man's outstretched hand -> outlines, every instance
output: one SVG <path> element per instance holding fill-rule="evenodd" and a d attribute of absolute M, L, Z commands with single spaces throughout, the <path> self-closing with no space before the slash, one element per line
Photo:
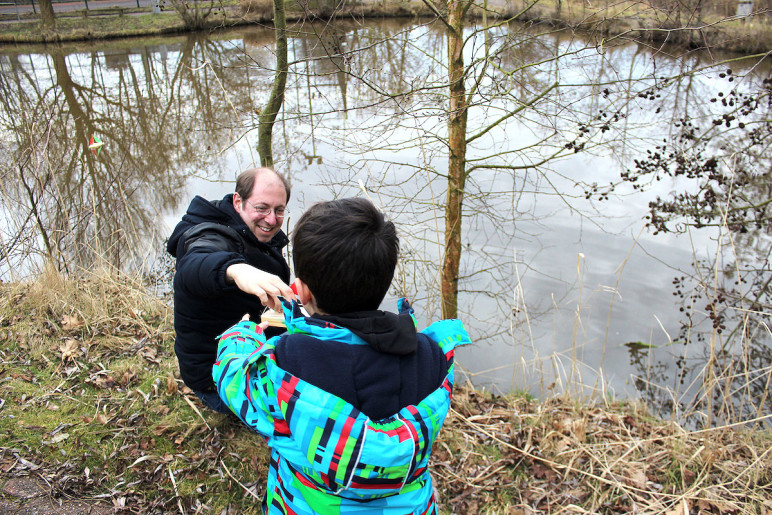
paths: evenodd
<path fill-rule="evenodd" d="M 278 276 L 265 272 L 245 263 L 238 263 L 228 267 L 226 271 L 226 277 L 235 283 L 239 289 L 249 294 L 256 295 L 264 306 L 280 311 L 281 307 L 278 297 L 281 296 L 289 300 L 295 299 L 295 295 L 291 288 L 281 280 Z"/>

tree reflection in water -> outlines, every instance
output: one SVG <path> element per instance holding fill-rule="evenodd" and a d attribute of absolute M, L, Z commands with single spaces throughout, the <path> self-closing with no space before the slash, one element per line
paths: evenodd
<path fill-rule="evenodd" d="M 4 57 L 6 65 L 0 75 L 3 102 L 2 121 L 8 158 L 3 165 L 4 216 L 9 223 L 2 237 L 8 273 L 29 273 L 46 261 L 69 273 L 101 263 L 121 269 L 140 266 L 167 235 L 157 232 L 159 211 L 178 204 L 189 175 L 216 166 L 217 150 L 231 144 L 238 133 L 222 129 L 232 127 L 234 104 L 249 110 L 240 100 L 244 91 L 243 50 L 219 44 L 202 36 L 171 39 L 162 45 L 88 53 L 69 53 L 57 46 L 46 54 L 29 54 L 25 64 L 16 56 Z M 97 156 L 88 150 L 90 136 L 96 135 L 105 143 Z M 37 254 L 41 259 L 30 259 L 29 254 Z"/>

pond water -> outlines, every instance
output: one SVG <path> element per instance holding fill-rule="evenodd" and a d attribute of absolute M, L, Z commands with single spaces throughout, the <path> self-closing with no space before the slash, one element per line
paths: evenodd
<path fill-rule="evenodd" d="M 769 277 L 767 230 L 736 238 L 726 227 L 682 228 L 682 233 L 657 233 L 646 225 L 650 201 L 697 188 L 687 177 L 666 175 L 630 183 L 619 178 L 666 141 L 678 140 L 686 118 L 706 126 L 728 109 L 722 102 L 732 90 L 756 95 L 769 75 L 769 60 L 654 48 L 506 25 L 485 31 L 470 30 L 466 61 L 481 76 L 469 115 L 468 176 L 458 310 L 477 345 L 459 351 L 458 360 L 469 381 L 502 392 L 523 390 L 539 396 L 554 392 L 642 397 L 665 415 L 698 412 L 709 419 L 704 363 L 745 355 L 745 377 L 735 389 L 746 394 L 736 410 L 745 418 L 771 412 L 767 392 L 770 374 L 769 306 L 763 303 L 751 321 L 737 309 L 724 320 L 729 329 L 745 326 L 740 343 L 715 331 L 706 304 L 727 270 L 750 266 Z M 15 280 L 37 271 L 49 255 L 69 272 L 102 264 L 168 277 L 170 264 L 162 245 L 195 194 L 214 200 L 232 191 L 235 175 L 259 161 L 256 151 L 258 116 L 273 83 L 274 39 L 271 30 L 251 28 L 215 34 L 40 48 L 0 48 L 3 190 L 0 279 Z M 273 130 L 274 160 L 294 185 L 287 228 L 314 201 L 366 193 L 398 224 L 403 256 L 386 308 L 401 294 L 411 298 L 423 325 L 439 316 L 439 265 L 442 252 L 447 163 L 446 34 L 438 24 L 409 20 L 299 25 L 289 38 L 291 68 L 282 112 Z M 713 135 L 716 149 L 733 140 L 729 130 Z M 92 134 L 105 143 L 97 155 L 87 148 Z M 762 171 L 770 169 L 768 154 L 755 156 Z M 756 190 L 769 198 L 767 182 Z"/>

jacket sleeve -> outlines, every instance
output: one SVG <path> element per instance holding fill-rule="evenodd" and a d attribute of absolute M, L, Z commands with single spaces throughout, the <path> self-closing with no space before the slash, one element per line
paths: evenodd
<path fill-rule="evenodd" d="M 226 269 L 233 264 L 246 262 L 244 256 L 236 250 L 237 245 L 225 237 L 219 232 L 211 230 L 198 230 L 183 239 L 179 251 L 181 255 L 177 261 L 177 274 L 175 287 L 181 288 L 192 294 L 205 297 L 237 290 L 236 284 L 226 281 Z"/>
<path fill-rule="evenodd" d="M 268 439 L 274 432 L 277 419 L 282 420 L 282 415 L 269 399 L 274 399 L 273 386 L 267 377 L 265 362 L 267 358 L 261 351 L 266 344 L 265 336 L 255 322 L 241 321 L 220 336 L 217 358 L 213 366 L 212 374 L 218 394 L 228 406 L 243 422 Z"/>

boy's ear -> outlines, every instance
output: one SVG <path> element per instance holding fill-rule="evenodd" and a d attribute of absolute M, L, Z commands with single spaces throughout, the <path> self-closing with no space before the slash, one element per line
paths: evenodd
<path fill-rule="evenodd" d="M 296 278 L 294 283 L 297 291 L 297 295 L 301 303 L 304 305 L 312 304 L 314 299 L 313 295 L 307 285 L 300 279 Z"/>

